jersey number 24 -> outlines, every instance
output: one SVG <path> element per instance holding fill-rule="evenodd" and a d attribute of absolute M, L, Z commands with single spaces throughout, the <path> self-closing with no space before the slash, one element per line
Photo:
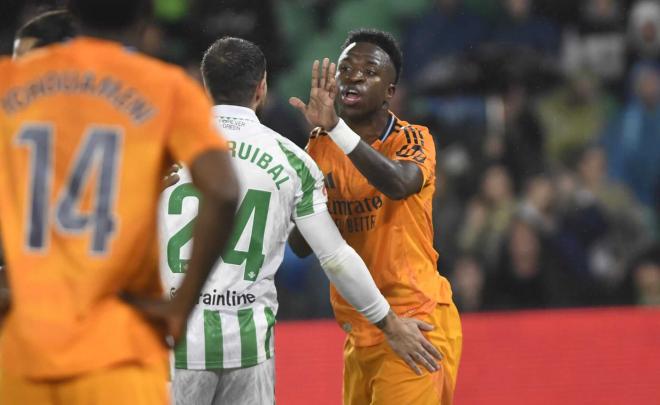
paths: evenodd
<path fill-rule="evenodd" d="M 259 190 L 249 189 L 242 201 L 238 209 L 233 230 L 227 243 L 227 247 L 222 256 L 223 262 L 240 266 L 245 263 L 244 280 L 255 281 L 264 262 L 263 244 L 271 193 Z M 193 218 L 170 238 L 167 245 L 167 260 L 170 270 L 175 273 L 184 273 L 188 260 L 181 258 L 181 248 L 192 239 L 192 230 L 196 219 Z M 185 183 L 176 187 L 170 196 L 168 203 L 168 215 L 181 215 L 183 207 L 183 200 L 190 197 L 195 198 L 199 201 L 200 195 L 191 183 Z M 237 246 L 253 213 L 254 217 L 249 242 L 248 251 L 237 251 Z"/>

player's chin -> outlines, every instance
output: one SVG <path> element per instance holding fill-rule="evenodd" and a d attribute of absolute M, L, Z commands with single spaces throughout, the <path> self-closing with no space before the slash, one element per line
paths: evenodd
<path fill-rule="evenodd" d="M 366 108 L 363 104 L 359 103 L 355 104 L 346 104 L 340 102 L 339 109 L 340 115 L 344 118 L 356 119 L 357 118 L 362 118 L 369 115 L 372 109 Z"/>

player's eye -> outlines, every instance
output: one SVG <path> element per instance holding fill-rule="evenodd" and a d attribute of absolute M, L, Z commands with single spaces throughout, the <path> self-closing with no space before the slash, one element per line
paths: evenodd
<path fill-rule="evenodd" d="M 350 69 L 349 67 L 345 65 L 340 65 L 338 69 L 340 73 L 345 73 L 349 71 Z"/>
<path fill-rule="evenodd" d="M 369 68 L 366 72 L 367 75 L 370 76 L 374 76 L 378 73 L 374 70 L 370 69 Z"/>

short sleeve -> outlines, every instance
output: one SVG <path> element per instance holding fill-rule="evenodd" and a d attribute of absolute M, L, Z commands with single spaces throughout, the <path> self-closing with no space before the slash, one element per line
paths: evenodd
<path fill-rule="evenodd" d="M 287 158 L 290 165 L 295 172 L 298 180 L 294 198 L 295 208 L 293 214 L 294 219 L 301 218 L 327 210 L 327 192 L 325 187 L 323 174 L 311 157 L 294 145 L 280 142 L 280 147 Z"/>
<path fill-rule="evenodd" d="M 167 147 L 171 155 L 178 161 L 190 166 L 200 154 L 209 150 L 227 150 L 226 140 L 222 136 L 212 115 L 212 105 L 203 89 L 191 79 L 181 72 L 180 76 L 177 76 L 176 94 L 174 96 L 174 104 L 169 132 L 167 136 Z"/>
<path fill-rule="evenodd" d="M 400 161 L 409 161 L 418 165 L 422 172 L 425 186 L 435 179 L 436 152 L 433 138 L 426 127 L 409 125 L 401 128 L 398 134 L 393 140 L 392 154 L 391 158 Z"/>

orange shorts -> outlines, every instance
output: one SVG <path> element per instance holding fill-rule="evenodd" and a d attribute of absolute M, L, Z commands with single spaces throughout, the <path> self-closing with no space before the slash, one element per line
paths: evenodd
<path fill-rule="evenodd" d="M 447 405 L 452 404 L 459 362 L 462 349 L 462 333 L 460 319 L 455 305 L 438 305 L 432 313 L 420 319 L 436 326 L 432 332 L 423 332 L 427 338 L 443 355 L 438 372 L 430 373 L 424 369 L 421 376 L 416 375 L 403 360 L 394 353 L 386 342 L 367 347 L 355 347 L 346 339 L 344 351 L 344 386 L 343 391 L 344 405 Z"/>
<path fill-rule="evenodd" d="M 169 394 L 167 390 L 167 367 L 128 365 L 123 365 L 69 379 L 53 382 L 38 382 L 11 375 L 3 372 L 0 378 L 0 404 L 63 405 L 115 405 L 120 404 L 143 405 L 164 405 L 169 404 Z"/>

